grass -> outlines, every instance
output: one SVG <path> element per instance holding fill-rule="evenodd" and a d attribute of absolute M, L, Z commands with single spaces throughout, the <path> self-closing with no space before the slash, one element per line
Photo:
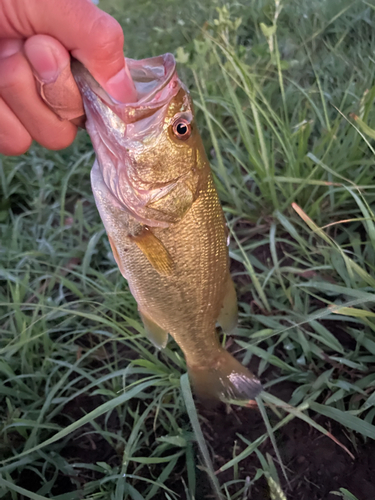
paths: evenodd
<path fill-rule="evenodd" d="M 120 2 L 102 2 L 124 25 L 129 56 L 142 57 L 166 51 L 175 52 L 181 64 L 180 73 L 192 89 L 198 119 L 232 235 L 230 254 L 240 305 L 240 323 L 236 335 L 236 353 L 245 364 L 251 362 L 266 389 L 258 404 L 266 426 L 253 441 L 246 438 L 244 429 L 236 435 L 224 463 L 215 462 L 219 443 L 208 440 L 207 414 L 196 411 L 185 374 L 185 360 L 173 342 L 160 355 L 144 337 L 134 300 L 116 267 L 90 192 L 89 175 L 94 153 L 84 132 L 69 149 L 54 154 L 36 146 L 21 158 L 0 158 L 0 449 L 0 498 L 115 499 L 201 498 L 212 491 L 223 498 L 256 498 L 258 485 L 266 484 L 266 498 L 284 499 L 292 491 L 298 497 L 291 468 L 285 461 L 281 431 L 297 419 L 334 440 L 337 433 L 354 456 L 375 437 L 375 335 L 375 291 L 374 148 L 374 5 L 369 1 L 253 1 L 250 8 L 242 4 L 200 3 L 192 21 L 191 6 L 170 1 L 167 15 L 160 17 L 157 4 L 143 0 L 123 11 Z M 369 500 L 340 483 L 330 498 Z M 285 400 L 279 395 L 286 386 L 293 388 Z M 244 464 L 254 456 L 251 472 Z"/>

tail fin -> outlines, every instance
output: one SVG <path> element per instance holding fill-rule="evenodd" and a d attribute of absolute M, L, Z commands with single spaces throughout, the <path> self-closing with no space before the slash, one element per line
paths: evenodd
<path fill-rule="evenodd" d="M 188 366 L 189 376 L 198 397 L 205 399 L 231 399 L 246 400 L 253 399 L 261 392 L 262 388 L 260 381 L 244 366 L 225 350 L 221 349 L 219 355 L 211 362 L 208 360 L 205 366 L 195 365 Z"/>

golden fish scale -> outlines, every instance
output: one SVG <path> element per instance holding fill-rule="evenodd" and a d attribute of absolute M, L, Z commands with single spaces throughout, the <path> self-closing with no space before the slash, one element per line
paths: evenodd
<path fill-rule="evenodd" d="M 228 255 L 223 213 L 208 165 L 207 166 L 206 186 L 200 190 L 198 197 L 182 220 L 166 229 L 152 228 L 152 232 L 162 243 L 171 255 L 174 265 L 172 275 L 161 275 L 152 266 L 140 249 L 127 235 L 134 232 L 134 219 L 128 216 L 126 221 L 122 212 L 121 222 L 111 235 L 116 247 L 122 266 L 122 272 L 128 280 L 133 295 L 137 301 L 140 310 L 173 336 L 184 352 L 188 365 L 200 365 L 214 359 L 219 350 L 219 345 L 214 327 L 224 299 L 224 287 L 228 272 Z M 115 216 L 112 220 L 120 222 L 120 218 Z M 113 207 L 107 207 L 113 212 Z"/>

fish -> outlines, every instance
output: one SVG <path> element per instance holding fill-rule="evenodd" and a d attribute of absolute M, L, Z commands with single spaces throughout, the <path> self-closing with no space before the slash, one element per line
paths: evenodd
<path fill-rule="evenodd" d="M 228 234 L 224 215 L 214 183 L 210 166 L 195 119 L 192 100 L 188 90 L 177 75 L 175 58 L 172 53 L 141 60 L 125 59 L 137 92 L 137 102 L 123 104 L 117 102 L 99 85 L 85 67 L 77 61 L 72 61 L 72 72 L 82 96 L 86 118 L 85 126 L 97 156 L 91 172 L 91 184 L 96 204 L 107 233 L 114 258 L 136 301 L 146 334 L 154 345 L 160 349 L 165 348 L 170 334 L 184 353 L 189 377 L 196 395 L 203 400 L 253 399 L 262 391 L 261 383 L 253 374 L 222 347 L 217 334 L 217 323 L 227 335 L 236 328 L 238 315 L 236 291 L 229 271 Z"/>

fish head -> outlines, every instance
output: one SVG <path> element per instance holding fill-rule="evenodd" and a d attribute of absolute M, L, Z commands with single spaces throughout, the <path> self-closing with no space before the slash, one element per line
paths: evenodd
<path fill-rule="evenodd" d="M 98 84 L 87 70 L 78 62 L 72 62 L 72 70 L 82 95 L 87 119 L 86 128 L 91 137 L 101 173 L 101 181 L 115 198 L 119 205 L 141 223 L 156 227 L 166 227 L 181 220 L 197 198 L 209 174 L 209 165 L 194 118 L 194 111 L 190 94 L 178 77 L 174 57 L 170 53 L 153 58 L 140 60 L 125 59 L 137 92 L 137 101 L 133 103 L 118 103 Z M 102 188 L 98 185 L 93 185 L 94 192 Z"/>

